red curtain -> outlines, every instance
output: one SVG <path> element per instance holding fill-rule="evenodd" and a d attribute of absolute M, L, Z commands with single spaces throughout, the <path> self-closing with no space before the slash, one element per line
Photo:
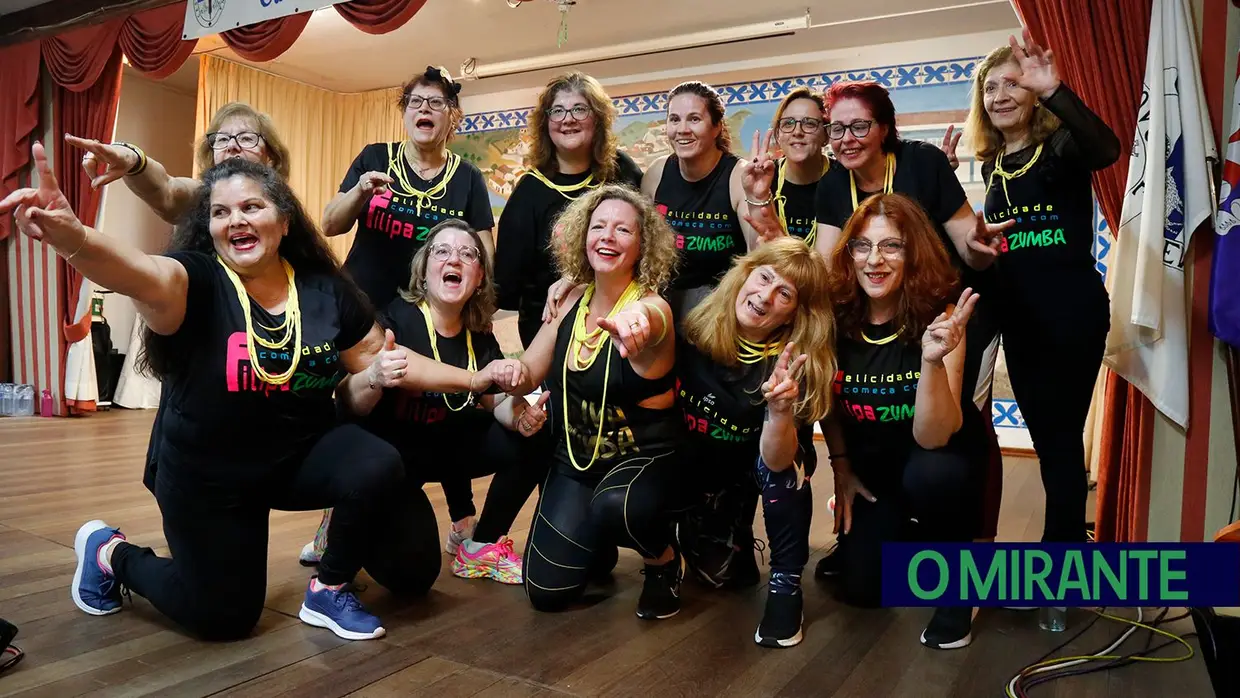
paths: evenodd
<path fill-rule="evenodd" d="M 181 40 L 186 4 L 182 2 L 153 9 L 135 14 L 128 18 L 119 37 L 120 46 L 131 65 L 153 79 L 159 80 L 167 77 L 178 70 L 188 58 L 197 44 L 197 40 Z"/>
<path fill-rule="evenodd" d="M 61 85 L 54 87 L 54 134 L 68 133 L 106 142 L 111 140 L 116 117 L 122 71 L 122 51 L 115 45 L 111 58 L 107 60 L 98 80 L 86 90 L 75 91 Z M 94 226 L 103 190 L 91 188 L 89 179 L 80 165 L 80 153 L 58 142 L 54 151 L 56 175 L 61 188 L 73 209 L 85 226 Z M 60 310 L 64 348 L 85 339 L 89 335 L 91 318 L 87 312 L 78 324 L 73 322 L 84 277 L 63 259 L 58 264 L 63 292 L 63 304 Z M 65 400 L 71 412 L 95 409 L 93 403 L 84 405 Z M 62 385 L 64 385 L 64 366 L 62 366 Z"/>
<path fill-rule="evenodd" d="M 261 22 L 256 24 L 225 31 L 219 35 L 239 56 L 248 60 L 259 62 L 270 61 L 287 51 L 301 34 L 309 20 L 312 13 L 306 12 Z"/>
<path fill-rule="evenodd" d="M 376 35 L 388 33 L 402 26 L 418 12 L 425 4 L 427 0 L 354 0 L 334 5 L 338 13 L 354 27 L 368 34 Z"/>
<path fill-rule="evenodd" d="M 19 187 L 21 175 L 29 164 L 31 139 L 38 125 L 40 101 L 38 87 L 40 56 L 39 43 L 29 42 L 0 50 L 0 108 L 0 167 L 0 199 Z M 10 232 L 11 217 L 0 217 L 0 240 L 4 240 Z"/>
<path fill-rule="evenodd" d="M 1114 130 L 1122 143 L 1132 143 L 1142 88 L 1152 9 L 1151 0 L 1112 0 L 1085 3 L 1078 0 L 1012 0 L 1033 37 L 1053 50 L 1064 79 Z M 1148 518 L 1147 508 L 1152 451 L 1153 408 L 1144 395 L 1114 374 L 1108 373 L 1097 493 L 1096 536 L 1099 541 L 1145 540 Z M 1117 234 L 1130 159 L 1123 157 L 1114 165 L 1094 175 L 1094 188 L 1101 208 L 1113 232 Z"/>

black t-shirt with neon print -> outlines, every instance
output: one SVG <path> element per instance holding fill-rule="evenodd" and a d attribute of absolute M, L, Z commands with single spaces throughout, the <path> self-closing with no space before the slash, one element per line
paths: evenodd
<path fill-rule="evenodd" d="M 338 190 L 343 193 L 353 188 L 364 174 L 373 171 L 389 174 L 395 181 L 387 192 L 366 202 L 358 216 L 356 236 L 344 266 L 375 307 L 384 308 L 409 281 L 411 258 L 423 244 L 430 229 L 445 219 L 461 219 L 477 230 L 488 230 L 495 226 L 488 191 L 482 173 L 468 160 L 461 159 L 446 187 L 436 198 L 419 203 L 419 197 L 402 195 L 408 191 L 405 185 L 427 193 L 443 180 L 457 156 L 451 154 L 445 167 L 430 180 L 422 180 L 403 157 L 397 158 L 399 143 L 374 143 L 366 146 L 356 157 Z"/>
<path fill-rule="evenodd" d="M 184 265 L 188 278 L 185 319 L 176 333 L 163 339 L 183 356 L 175 373 L 164 377 L 156 433 L 150 456 L 161 467 L 203 482 L 235 485 L 260 481 L 292 466 L 314 442 L 337 423 L 334 392 L 346 372 L 338 354 L 358 344 L 374 326 L 374 312 L 344 279 L 323 275 L 296 275 L 301 317 L 301 354 L 295 374 L 284 385 L 271 385 L 258 379 L 250 360 L 244 315 L 235 287 L 214 255 L 200 252 L 174 252 L 166 255 Z M 247 296 L 255 333 L 269 342 L 284 336 L 283 326 L 285 313 L 273 316 Z M 291 353 L 258 346 L 257 359 L 266 372 L 276 374 L 289 369 Z"/>
<path fill-rule="evenodd" d="M 994 224 L 1014 219 L 1017 224 L 1006 232 L 1006 245 L 996 263 L 999 287 L 1007 309 L 1003 317 L 1029 324 L 1031 313 L 1039 330 L 1077 332 L 1081 329 L 1063 321 L 1062 312 L 1073 309 L 1074 316 L 1096 324 L 1109 321 L 1108 298 L 1094 255 L 1094 206 L 1091 182 L 1092 172 L 1112 164 L 1119 157 L 1120 145 L 1112 130 L 1064 84 L 1051 98 L 1040 103 L 1061 119 L 1062 125 L 1039 146 L 1033 145 L 1003 156 L 1002 169 L 1009 173 L 1026 172 L 1008 179 L 995 175 L 995 159 L 983 164 L 982 174 L 988 184 L 985 206 L 986 219 Z"/>
<path fill-rule="evenodd" d="M 739 161 L 735 155 L 724 153 L 714 169 L 703 179 L 693 182 L 686 181 L 681 174 L 677 157 L 667 157 L 654 198 L 657 207 L 675 233 L 680 262 L 671 288 L 681 290 L 713 286 L 730 267 L 733 257 L 747 253 L 747 242 L 731 201 L 730 184 L 732 173 Z"/>

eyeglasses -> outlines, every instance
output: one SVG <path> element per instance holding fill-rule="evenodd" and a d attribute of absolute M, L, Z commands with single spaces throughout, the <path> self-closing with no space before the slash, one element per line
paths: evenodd
<path fill-rule="evenodd" d="M 902 258 L 904 253 L 904 242 L 900 240 L 888 239 L 878 243 L 877 247 L 881 256 L 886 259 L 892 260 Z M 846 245 L 854 260 L 860 261 L 868 259 L 874 247 L 871 241 L 863 239 L 852 239 Z"/>
<path fill-rule="evenodd" d="M 243 132 L 235 134 L 231 134 L 222 132 L 214 132 L 206 135 L 206 140 L 212 149 L 217 151 L 226 150 L 232 141 L 236 141 L 239 148 L 246 150 L 253 150 L 257 148 L 262 139 L 260 134 L 253 132 Z"/>
<path fill-rule="evenodd" d="M 442 97 L 424 97 L 412 94 L 407 97 L 407 104 L 406 108 L 414 110 L 420 109 L 425 102 L 432 111 L 441 112 L 445 110 L 448 104 L 447 100 Z"/>
<path fill-rule="evenodd" d="M 566 109 L 558 106 L 550 108 L 545 112 L 549 119 L 554 122 L 562 122 L 570 113 L 574 121 L 582 121 L 588 118 L 592 114 L 592 110 L 588 107 L 584 105 L 575 105 L 570 109 Z"/>
<path fill-rule="evenodd" d="M 461 261 L 468 264 L 472 264 L 478 262 L 480 258 L 480 253 L 477 247 L 470 245 L 453 246 L 447 243 L 434 243 L 430 248 L 430 254 L 434 260 L 441 262 L 445 262 L 449 260 L 454 250 Z"/>
<path fill-rule="evenodd" d="M 822 120 L 811 117 L 806 117 L 799 119 L 788 117 L 779 119 L 778 127 L 781 132 L 789 133 L 793 132 L 800 123 L 803 132 L 807 134 L 817 133 L 823 125 Z"/>
<path fill-rule="evenodd" d="M 829 137 L 833 140 L 839 140 L 843 138 L 846 131 L 850 131 L 857 138 L 864 138 L 869 132 L 875 120 L 857 120 L 848 124 L 844 124 L 840 122 L 832 122 L 829 126 Z"/>

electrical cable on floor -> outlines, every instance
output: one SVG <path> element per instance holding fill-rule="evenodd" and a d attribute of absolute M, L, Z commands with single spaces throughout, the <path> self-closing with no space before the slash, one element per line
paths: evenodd
<path fill-rule="evenodd" d="M 1005 695 L 1011 698 L 1027 698 L 1026 689 L 1052 680 L 1125 666 L 1137 662 L 1171 663 L 1192 659 L 1195 650 L 1184 639 L 1196 633 L 1190 633 L 1182 637 L 1163 630 L 1156 626 L 1185 618 L 1187 613 L 1166 620 L 1169 609 L 1163 608 L 1151 624 L 1144 623 L 1144 609 L 1137 608 L 1137 621 L 1105 613 L 1105 608 L 1101 610 L 1090 609 L 1096 617 L 1075 635 L 1064 642 L 1033 664 L 1026 667 L 1008 682 Z M 1046 657 L 1058 651 L 1079 637 L 1098 619 L 1104 618 L 1130 626 L 1110 644 L 1102 649 L 1086 655 L 1063 657 L 1047 660 Z M 1149 632 L 1145 647 L 1141 651 L 1120 655 L 1112 654 L 1130 638 L 1139 628 Z M 1151 655 L 1166 647 L 1177 643 L 1183 645 L 1188 653 L 1173 657 L 1155 657 Z M 1169 639 L 1165 642 L 1150 648 L 1155 634 Z M 1095 662 L 1102 663 L 1086 667 L 1082 666 Z"/>

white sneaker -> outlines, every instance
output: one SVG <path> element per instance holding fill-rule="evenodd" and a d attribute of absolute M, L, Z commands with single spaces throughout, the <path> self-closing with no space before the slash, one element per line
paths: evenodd
<path fill-rule="evenodd" d="M 452 523 L 448 534 L 445 540 L 444 548 L 447 553 L 455 556 L 459 550 L 462 543 L 468 539 L 472 539 L 477 523 L 475 517 L 471 516 Z"/>

